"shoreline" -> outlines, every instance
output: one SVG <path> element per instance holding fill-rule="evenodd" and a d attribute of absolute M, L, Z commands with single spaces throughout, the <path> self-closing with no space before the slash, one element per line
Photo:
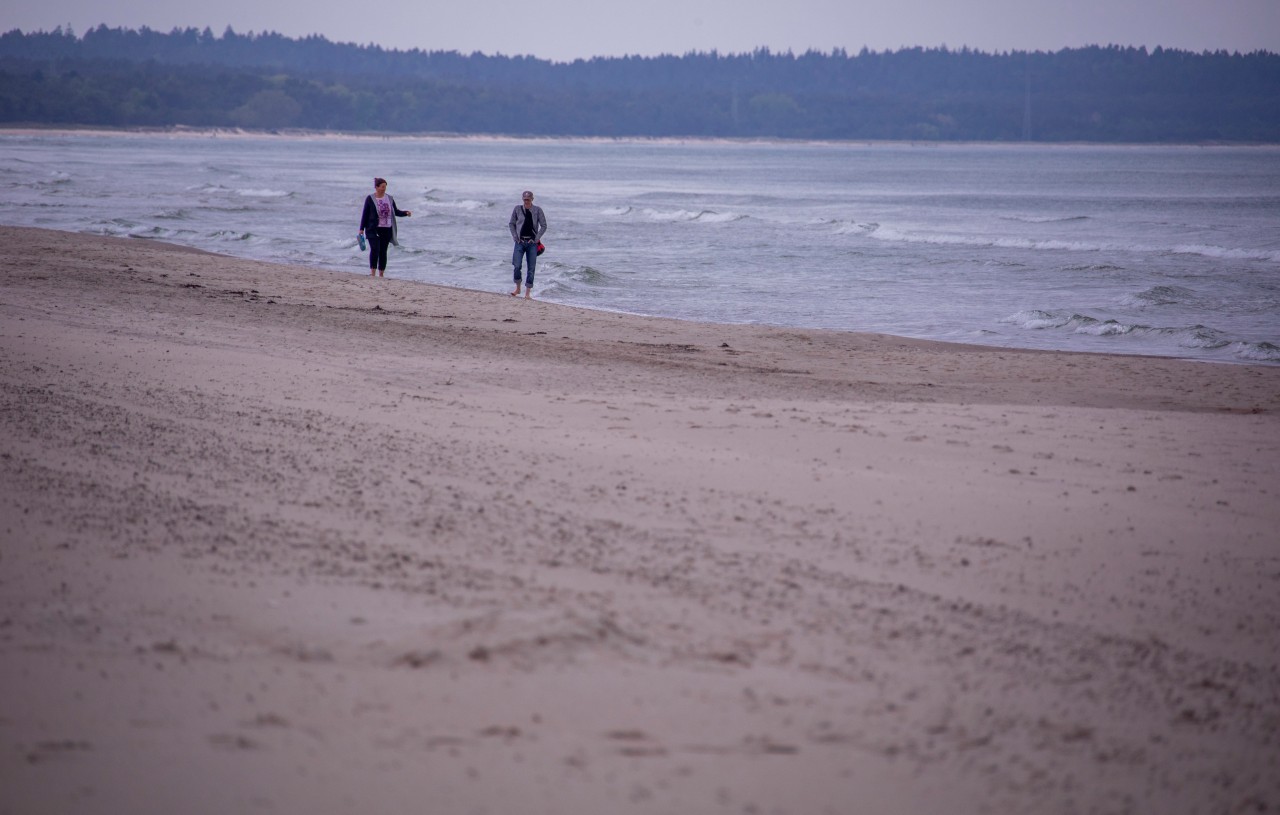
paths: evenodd
<path fill-rule="evenodd" d="M 1233 359 L 1216 359 L 1197 357 L 1103 351 L 1035 348 L 1024 346 L 988 344 L 937 339 L 879 332 L 888 337 L 919 342 L 1012 352 L 1058 353 L 1173 360 L 1184 362 L 1269 367 L 1280 367 L 1280 363 L 1243 358 Z M 685 318 L 548 302 L 559 307 L 648 319 L 666 319 L 695 324 L 771 328 L 783 330 L 830 332 L 836 334 L 874 334 L 879 333 L 806 326 L 799 326 L 762 322 L 738 323 L 703 323 Z M 171 242 L 164 239 L 137 235 L 132 235 L 119 239 L 153 242 L 157 244 L 249 262 L 264 262 Z M 394 278 L 410 284 L 452 289 L 480 294 L 493 293 L 487 290 L 437 284 L 410 278 Z M 364 274 L 326 266 L 307 266 L 302 268 L 347 275 L 362 278 Z M 71 234 L 104 237 L 94 232 L 70 232 L 66 230 L 46 230 Z M 25 229 L 43 229 L 39 227 L 12 226 L 0 224 L 0 228 Z"/>
<path fill-rule="evenodd" d="M 357 131 L 324 131 L 286 128 L 266 130 L 257 130 L 234 127 L 199 127 L 182 125 L 113 128 L 93 125 L 75 126 L 0 125 L 0 136 L 35 136 L 42 135 L 75 136 L 158 136 L 204 138 L 286 138 L 364 141 L 442 141 L 461 140 L 507 142 L 546 142 L 569 141 L 606 144 L 617 143 L 653 144 L 764 145 L 776 144 L 843 147 L 983 148 L 998 149 L 1060 148 L 1067 149 L 1110 148 L 1154 149 L 1217 148 L 1280 148 L 1280 142 L 1073 142 L 877 140 L 858 139 L 854 140 L 797 139 L 752 137 L 642 136 L 528 136 L 505 134 L 438 132 L 376 134 Z"/>
<path fill-rule="evenodd" d="M 258 808 L 321 812 L 481 809 L 562 815 L 661 811 L 1067 813 L 1132 807 L 1171 813 L 1280 808 L 1280 657 L 1273 644 L 1280 617 L 1280 367 L 1260 365 L 1205 366 L 1168 358 L 994 348 L 831 331 L 697 323 L 603 312 L 410 281 L 236 259 L 153 241 L 0 226 L 0 695 L 0 811 L 217 813 Z"/>

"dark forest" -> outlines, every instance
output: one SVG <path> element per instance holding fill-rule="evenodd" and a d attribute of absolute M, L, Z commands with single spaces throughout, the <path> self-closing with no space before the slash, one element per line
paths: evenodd
<path fill-rule="evenodd" d="M 1101 46 L 1046 52 L 985 53 L 972 50 L 910 48 L 891 52 L 777 53 L 762 49 L 746 54 L 692 53 L 679 56 L 597 58 L 561 64 L 529 57 L 398 50 L 332 42 L 324 38 L 177 29 L 169 32 L 98 27 L 78 36 L 68 30 L 0 34 L 0 122 L 11 125 L 141 128 L 189 127 L 405 133 L 475 133 L 543 136 L 778 138 L 849 140 L 1158 142 L 1239 143 L 1280 142 L 1280 55 L 1268 52 L 1235 53 Z"/>

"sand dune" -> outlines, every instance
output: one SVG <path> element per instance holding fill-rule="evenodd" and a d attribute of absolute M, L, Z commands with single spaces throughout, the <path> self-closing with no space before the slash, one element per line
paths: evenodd
<path fill-rule="evenodd" d="M 0 813 L 430 812 L 435 813 L 953 813 L 1262 812 L 1280 808 L 1280 368 L 966 347 L 863 334 L 698 324 L 594 312 L 482 293 L 245 261 L 140 241 L 0 227 Z"/>

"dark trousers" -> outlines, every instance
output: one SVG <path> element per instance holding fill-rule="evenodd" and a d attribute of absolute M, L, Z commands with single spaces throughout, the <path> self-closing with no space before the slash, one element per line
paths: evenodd
<path fill-rule="evenodd" d="M 393 230 L 389 227 L 375 227 L 366 231 L 366 235 L 369 245 L 369 263 L 371 271 L 375 269 L 385 271 L 387 263 L 387 251 L 392 240 Z"/>

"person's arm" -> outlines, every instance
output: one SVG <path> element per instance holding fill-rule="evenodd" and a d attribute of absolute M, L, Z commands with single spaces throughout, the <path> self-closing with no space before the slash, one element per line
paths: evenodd
<path fill-rule="evenodd" d="M 403 211 L 398 209 L 395 202 L 394 198 L 391 199 L 392 207 L 394 212 L 397 217 L 411 217 L 411 211 Z"/>
<path fill-rule="evenodd" d="M 369 221 L 370 211 L 372 207 L 372 201 L 370 196 L 366 196 L 359 226 L 359 233 L 363 233 L 366 229 L 366 225 Z"/>
<path fill-rule="evenodd" d="M 509 228 L 513 241 L 518 241 L 518 235 L 517 228 L 519 207 L 513 208 L 509 222 Z"/>
<path fill-rule="evenodd" d="M 537 220 L 536 231 L 537 239 L 540 240 L 547 230 L 547 224 L 544 212 L 540 206 L 537 212 L 538 222 Z"/>

